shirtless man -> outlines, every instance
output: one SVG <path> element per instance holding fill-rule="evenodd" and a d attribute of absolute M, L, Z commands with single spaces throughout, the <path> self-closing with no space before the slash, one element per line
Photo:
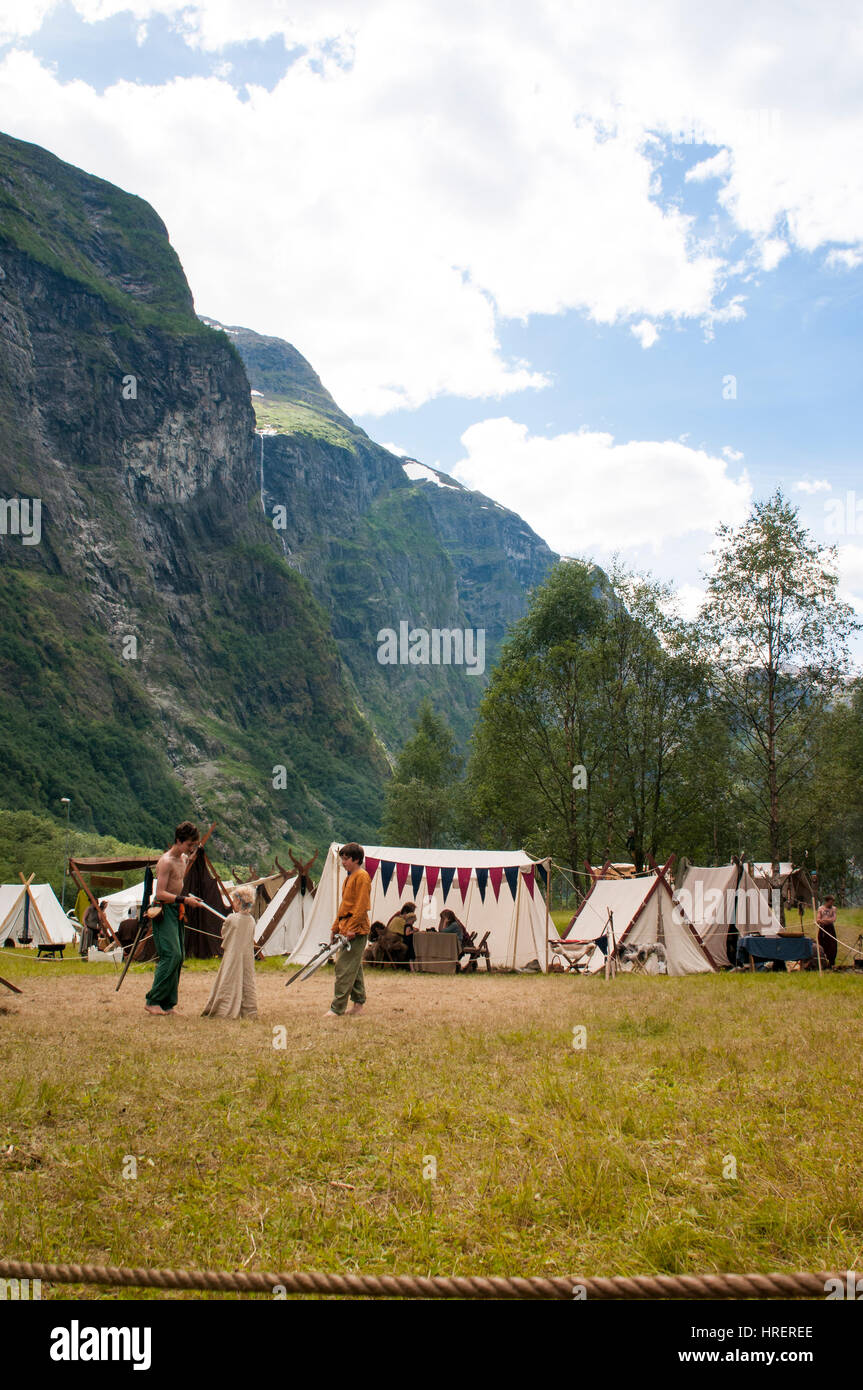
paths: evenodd
<path fill-rule="evenodd" d="M 172 1014 L 177 1004 L 179 977 L 184 957 L 184 933 L 181 926 L 179 904 L 199 905 L 200 899 L 192 895 L 183 895 L 182 889 L 189 859 L 197 847 L 200 833 L 193 824 L 187 821 L 180 824 L 175 831 L 175 843 L 163 855 L 157 864 L 155 901 L 162 906 L 162 914 L 153 921 L 153 937 L 157 960 L 152 987 L 146 997 L 145 1008 L 148 1013 L 158 1015 Z"/>

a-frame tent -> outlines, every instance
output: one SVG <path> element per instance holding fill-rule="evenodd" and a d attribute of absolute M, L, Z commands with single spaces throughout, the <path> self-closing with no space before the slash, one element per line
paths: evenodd
<path fill-rule="evenodd" d="M 715 867 L 690 866 L 674 895 L 676 901 L 692 922 L 714 964 L 720 969 L 735 964 L 737 936 L 748 934 L 778 935 L 782 927 L 771 908 L 767 889 L 757 885 L 745 864 L 733 864 Z"/>
<path fill-rule="evenodd" d="M 8 939 L 14 941 L 15 945 L 29 944 L 34 946 L 68 944 L 76 939 L 75 931 L 49 883 L 37 885 L 28 880 L 15 885 L 0 885 L 0 946 Z M 28 942 L 20 943 L 19 938 L 25 934 L 25 922 Z"/>
<path fill-rule="evenodd" d="M 257 922 L 255 933 L 256 953 L 261 956 L 290 955 L 300 941 L 307 917 L 312 911 L 316 889 L 309 872 L 318 852 L 305 865 L 292 857 L 298 871 L 285 880 Z"/>
<path fill-rule="evenodd" d="M 714 965 L 691 921 L 674 902 L 671 889 L 665 876 L 671 865 L 670 861 L 664 868 L 640 877 L 623 879 L 594 878 L 591 888 L 562 940 L 573 943 L 599 942 L 587 960 L 586 973 L 598 973 L 604 969 L 612 935 L 614 950 L 624 945 L 638 947 L 661 944 L 665 949 L 667 975 L 675 976 L 713 972 Z M 653 973 L 653 963 L 648 963 L 648 972 Z"/>
<path fill-rule="evenodd" d="M 364 845 L 367 869 L 372 881 L 370 921 L 387 921 L 407 898 L 417 903 L 417 929 L 437 927 L 442 908 L 450 907 L 478 943 L 487 932 L 491 966 L 513 970 L 536 960 L 545 972 L 548 910 L 542 887 L 548 876 L 544 861 L 535 861 L 522 851 L 474 851 Z M 301 936 L 290 957 L 290 963 L 306 964 L 330 936 L 346 876 L 339 859 L 340 843 L 330 844 L 313 904 Z"/>

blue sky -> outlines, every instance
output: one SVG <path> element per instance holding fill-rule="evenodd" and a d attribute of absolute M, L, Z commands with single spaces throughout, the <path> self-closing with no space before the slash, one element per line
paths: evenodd
<path fill-rule="evenodd" d="M 0 126 L 148 199 L 166 222 L 202 313 L 284 337 L 305 353 L 341 405 L 377 440 L 449 472 L 521 513 L 555 549 L 608 563 L 613 553 L 676 584 L 687 611 L 695 611 L 714 526 L 742 520 L 753 498 L 783 487 L 819 540 L 839 545 L 844 592 L 863 615 L 863 531 L 830 532 L 826 507 L 859 485 L 863 252 L 861 20 L 854 8 L 765 3 L 754 16 L 743 3 L 682 20 L 673 0 L 647 7 L 611 0 L 601 19 L 592 6 L 454 4 L 454 0 L 247 0 L 246 4 L 37 0 L 26 10 L 0 5 Z"/>

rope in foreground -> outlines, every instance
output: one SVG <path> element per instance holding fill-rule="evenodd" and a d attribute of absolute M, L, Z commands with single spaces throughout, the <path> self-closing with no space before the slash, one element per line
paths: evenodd
<path fill-rule="evenodd" d="M 617 1276 L 607 1278 L 515 1277 L 484 1276 L 340 1275 L 318 1272 L 264 1272 L 155 1269 L 0 1260 L 0 1278 L 40 1279 L 48 1283 L 91 1284 L 131 1287 L 269 1294 L 276 1288 L 288 1294 L 376 1298 L 490 1300 L 572 1300 L 578 1296 L 593 1300 L 632 1300 L 683 1299 L 687 1300 L 823 1298 L 827 1279 L 846 1280 L 846 1273 L 804 1273 Z"/>

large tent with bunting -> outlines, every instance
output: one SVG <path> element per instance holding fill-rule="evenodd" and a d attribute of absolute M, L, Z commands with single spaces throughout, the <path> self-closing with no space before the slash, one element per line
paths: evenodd
<path fill-rule="evenodd" d="M 487 932 L 491 967 L 517 969 L 535 961 L 545 970 L 549 915 L 546 895 L 548 872 L 546 862 L 533 860 L 522 851 L 478 851 L 379 846 L 365 846 L 365 866 L 371 878 L 371 921 L 387 921 L 407 898 L 417 903 L 417 930 L 436 928 L 444 906 L 452 910 L 478 943 Z M 339 858 L 340 843 L 330 844 L 315 896 L 300 937 L 288 961 L 305 965 L 330 937 L 346 876 Z"/>
<path fill-rule="evenodd" d="M 622 946 L 643 947 L 663 946 L 665 956 L 665 973 L 674 976 L 713 972 L 714 965 L 689 917 L 673 898 L 671 885 L 666 877 L 673 862 L 673 857 L 665 866 L 643 876 L 619 879 L 594 876 L 590 890 L 572 921 L 563 940 L 571 948 L 582 943 L 594 945 L 587 953 L 585 973 L 594 974 L 604 971 L 609 950 L 619 951 Z M 645 966 L 646 974 L 658 973 L 661 959 L 654 954 Z"/>

